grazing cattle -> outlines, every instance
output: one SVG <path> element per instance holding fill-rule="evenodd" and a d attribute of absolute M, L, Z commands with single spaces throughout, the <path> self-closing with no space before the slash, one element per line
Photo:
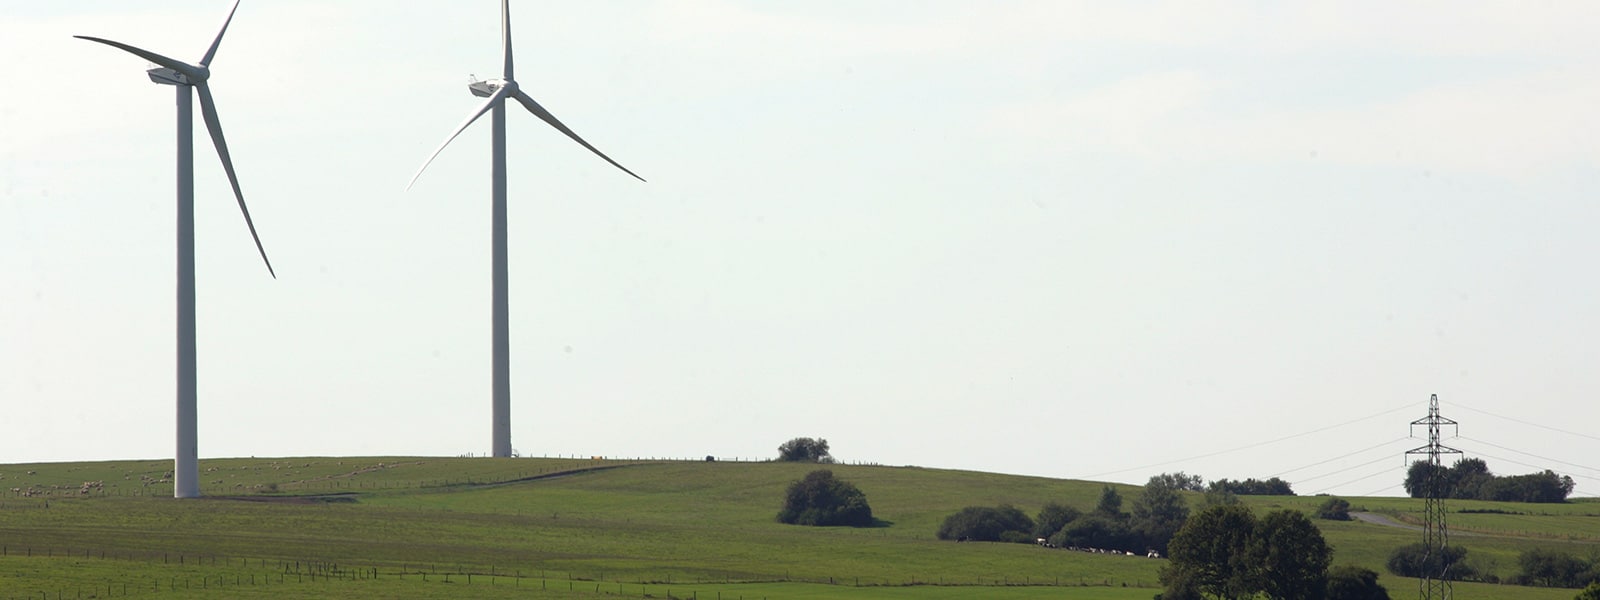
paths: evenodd
<path fill-rule="evenodd" d="M 1150 550 L 1147 555 L 1147 558 L 1156 559 L 1161 558 L 1161 555 L 1158 551 Z"/>

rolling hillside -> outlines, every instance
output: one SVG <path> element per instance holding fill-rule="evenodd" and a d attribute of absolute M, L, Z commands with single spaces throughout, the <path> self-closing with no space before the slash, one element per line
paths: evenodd
<path fill-rule="evenodd" d="M 858 529 L 794 527 L 774 522 L 784 487 L 816 466 L 770 463 L 385 457 L 206 460 L 201 465 L 207 499 L 172 500 L 166 460 L 0 466 L 0 597 L 159 595 L 163 597 L 458 597 L 467 584 L 475 597 L 641 597 L 901 598 L 988 597 L 1148 598 L 1156 594 L 1160 560 L 1053 550 L 1027 545 L 940 542 L 933 535 L 943 517 L 965 506 L 1011 503 L 1031 513 L 1050 500 L 1089 509 L 1098 496 L 1101 483 L 907 467 L 833 465 L 835 473 L 861 487 L 884 526 Z M 1532 547 L 1557 548 L 1585 556 L 1600 550 L 1600 504 L 1527 505 L 1463 502 L 1451 507 L 1518 512 L 1451 515 L 1475 535 L 1457 535 L 1482 570 L 1504 576 L 1515 573 L 1517 553 Z M 1354 563 L 1378 570 L 1391 548 L 1417 540 L 1416 531 L 1371 523 L 1317 521 L 1335 549 L 1335 564 Z M 1460 598 L 1571 598 L 1574 592 L 1462 583 L 1456 591 Z M 1373 511 L 1401 524 L 1422 505 L 1407 498 L 1352 498 L 1354 509 Z M 1256 508 L 1314 508 L 1320 498 L 1245 497 Z M 1416 582 L 1385 575 L 1381 580 L 1398 597 L 1409 595 Z M 1131 500 L 1139 488 L 1124 485 L 1122 493 Z"/>

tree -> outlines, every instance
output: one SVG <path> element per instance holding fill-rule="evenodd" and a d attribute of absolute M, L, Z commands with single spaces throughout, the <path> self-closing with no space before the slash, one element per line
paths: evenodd
<path fill-rule="evenodd" d="M 1446 546 L 1441 551 L 1433 552 L 1421 542 L 1396 548 L 1386 562 L 1387 569 L 1393 574 L 1405 577 L 1423 577 L 1425 573 L 1436 579 L 1461 580 L 1475 576 L 1475 571 L 1463 561 L 1468 553 L 1465 548 L 1458 546 Z"/>
<path fill-rule="evenodd" d="M 1266 480 L 1259 480 L 1252 478 L 1241 481 L 1233 481 L 1226 479 L 1220 479 L 1212 482 L 1207 489 L 1219 489 L 1226 490 L 1239 495 L 1284 495 L 1291 496 L 1295 495 L 1289 483 L 1277 477 Z"/>
<path fill-rule="evenodd" d="M 1091 513 L 1074 520 L 1064 526 L 1047 540 L 1053 545 L 1066 548 L 1072 547 L 1110 549 L 1128 552 L 1142 550 L 1144 546 L 1139 535 L 1130 529 L 1127 521 L 1097 513 Z"/>
<path fill-rule="evenodd" d="M 1082 516 L 1082 512 L 1075 508 L 1054 502 L 1049 502 L 1036 515 L 1033 533 L 1036 538 L 1049 538 L 1058 532 L 1066 525 Z"/>
<path fill-rule="evenodd" d="M 1181 471 L 1174 473 L 1164 473 L 1151 477 L 1151 485 L 1159 480 L 1163 486 L 1184 491 L 1202 492 L 1206 489 L 1202 477 L 1198 475 L 1188 475 Z"/>
<path fill-rule="evenodd" d="M 1241 505 L 1223 505 L 1208 508 L 1191 517 L 1172 539 L 1169 546 L 1169 564 L 1161 570 L 1160 581 L 1167 587 L 1162 598 L 1177 597 L 1198 593 L 1226 599 L 1249 598 L 1257 588 L 1247 552 L 1255 526 L 1255 517 L 1249 509 Z"/>
<path fill-rule="evenodd" d="M 1379 574 L 1372 570 L 1352 565 L 1344 565 L 1329 569 L 1326 600 L 1391 600 L 1386 590 L 1378 581 Z"/>
<path fill-rule="evenodd" d="M 1150 549 L 1166 554 L 1170 540 L 1189 517 L 1188 505 L 1178 486 L 1185 485 L 1181 480 L 1167 476 L 1159 475 L 1150 479 L 1139 498 L 1133 502 L 1131 528 L 1141 536 Z"/>
<path fill-rule="evenodd" d="M 1578 587 L 1591 583 L 1595 578 L 1592 564 L 1588 561 L 1564 552 L 1535 548 L 1522 552 L 1518 561 L 1522 571 L 1514 582 L 1520 585 L 1551 587 Z"/>
<path fill-rule="evenodd" d="M 1019 509 L 1010 505 L 1004 505 L 997 507 L 969 506 L 946 518 L 936 533 L 937 538 L 943 540 L 998 541 L 1033 541 L 1031 534 L 1035 524 Z"/>
<path fill-rule="evenodd" d="M 778 447 L 780 461 L 801 462 L 833 463 L 833 458 L 830 454 L 827 440 L 822 438 L 797 437 L 786 442 Z"/>
<path fill-rule="evenodd" d="M 1589 585 L 1585 588 L 1573 600 L 1600 600 L 1600 581 Z"/>
<path fill-rule="evenodd" d="M 1268 598 L 1280 600 L 1319 600 L 1324 597 L 1327 585 L 1327 572 L 1331 559 L 1332 551 L 1316 526 L 1301 512 L 1294 510 L 1280 510 L 1268 514 L 1257 523 L 1248 550 L 1250 561 L 1257 572 L 1255 579 Z"/>
<path fill-rule="evenodd" d="M 844 480 L 835 478 L 830 470 L 820 469 L 807 474 L 803 479 L 793 482 L 787 489 L 784 507 L 777 517 L 780 522 L 799 525 L 828 526 L 842 525 L 853 526 L 870 526 L 873 522 L 871 510 L 864 493 L 855 486 Z"/>
<path fill-rule="evenodd" d="M 1208 508 L 1191 517 L 1170 542 L 1170 563 L 1160 572 L 1160 580 L 1165 589 L 1161 598 L 1209 598 L 1234 599 L 1253 598 L 1260 594 L 1271 599 L 1317 600 L 1324 597 L 1331 550 L 1315 525 L 1298 510 L 1281 510 L 1270 513 L 1258 521 L 1247 507 L 1240 505 L 1220 505 Z"/>
<path fill-rule="evenodd" d="M 1461 459 L 1452 467 L 1435 466 L 1422 461 L 1413 462 L 1409 469 L 1404 483 L 1406 491 L 1413 497 L 1427 497 L 1430 492 L 1448 498 L 1540 503 L 1564 503 L 1576 485 L 1571 478 L 1548 470 L 1542 472 L 1515 476 L 1496 476 L 1489 471 L 1485 462 L 1480 459 Z"/>
<path fill-rule="evenodd" d="M 1101 494 L 1094 513 L 1109 517 L 1122 518 L 1126 515 L 1122 511 L 1122 505 L 1123 499 L 1119 492 L 1112 486 L 1108 485 L 1103 487 Z"/>
<path fill-rule="evenodd" d="M 1318 518 L 1330 520 L 1347 521 L 1352 520 L 1349 514 L 1350 502 L 1336 497 L 1330 497 L 1317 508 L 1317 513 Z"/>

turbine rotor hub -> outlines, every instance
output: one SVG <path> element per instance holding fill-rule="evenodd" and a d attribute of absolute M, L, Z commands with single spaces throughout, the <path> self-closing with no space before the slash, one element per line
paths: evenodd
<path fill-rule="evenodd" d="M 513 94 L 519 89 L 515 81 L 504 79 L 490 79 L 492 80 L 478 81 L 469 83 L 469 89 L 474 96 L 487 98 L 491 96 L 498 90 L 504 88 L 508 89 L 508 94 Z"/>

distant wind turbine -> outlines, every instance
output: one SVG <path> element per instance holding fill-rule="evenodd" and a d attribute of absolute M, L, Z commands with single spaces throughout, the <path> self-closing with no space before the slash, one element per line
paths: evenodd
<path fill-rule="evenodd" d="M 492 278 L 493 282 L 492 315 L 492 457 L 509 457 L 512 453 L 510 438 L 510 396 L 507 263 L 506 166 L 505 102 L 510 97 L 521 103 L 528 111 L 609 163 L 639 180 L 644 180 L 586 142 L 527 94 L 520 89 L 513 75 L 512 39 L 509 20 L 509 0 L 502 0 L 503 78 L 469 83 L 469 89 L 474 96 L 487 98 L 466 120 L 461 123 L 429 157 L 408 184 L 408 191 L 426 168 L 450 142 L 486 112 L 492 112 Z"/>
<path fill-rule="evenodd" d="M 255 229 L 241 192 L 217 115 L 214 101 L 207 81 L 210 75 L 209 65 L 239 4 L 236 0 L 216 37 L 196 66 L 119 42 L 88 36 L 75 37 L 115 47 L 161 66 L 146 71 L 153 83 L 176 86 L 177 106 L 177 429 L 173 495 L 179 499 L 200 496 L 197 457 L 197 411 L 195 302 L 193 153 L 192 132 L 192 89 L 198 92 L 202 115 L 256 246 L 271 275 L 275 276 Z"/>

